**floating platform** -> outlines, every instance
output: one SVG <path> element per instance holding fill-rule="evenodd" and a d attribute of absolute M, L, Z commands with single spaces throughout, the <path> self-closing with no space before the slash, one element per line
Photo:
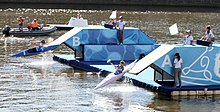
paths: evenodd
<path fill-rule="evenodd" d="M 138 28 L 126 27 L 124 31 L 123 45 L 118 45 L 118 32 L 116 29 L 112 29 L 106 28 L 102 26 L 90 26 L 88 27 L 76 27 L 74 28 L 57 39 L 44 48 L 46 51 L 54 49 L 62 44 L 63 44 L 75 51 L 73 52 L 80 54 L 79 58 L 76 57 L 76 55 L 54 55 L 53 59 L 59 62 L 69 66 L 91 72 L 99 72 L 102 77 L 113 71 L 108 68 L 104 66 L 109 58 L 110 59 L 118 64 L 119 60 L 124 60 L 126 64 L 135 60 L 139 59 L 133 67 L 124 76 L 132 80 L 133 84 L 140 87 L 146 88 L 159 93 L 159 94 L 172 95 L 170 96 L 181 95 L 205 95 L 220 94 L 220 44 L 205 44 L 206 46 L 202 45 L 206 42 L 200 42 L 200 45 L 196 44 L 197 45 L 160 45 L 147 35 Z M 173 65 L 175 53 L 179 53 L 183 61 L 181 78 L 182 84 L 182 88 L 174 88 L 174 69 Z M 22 54 L 13 56 L 23 56 L 37 54 L 42 52 L 38 52 L 31 54 L 30 52 L 26 53 L 23 51 L 17 54 Z M 141 57 L 142 53 L 146 56 Z M 114 67 L 110 67 L 114 70 Z"/>
<path fill-rule="evenodd" d="M 92 64 L 96 63 L 97 64 L 102 65 L 105 63 L 103 62 L 87 62 L 81 61 L 76 59 L 74 55 L 54 55 L 53 58 L 53 60 L 66 65 L 70 66 L 74 68 L 80 69 L 88 72 L 97 72 L 101 73 L 99 75 L 104 77 L 108 75 L 108 74 L 112 72 L 105 70 L 104 70 L 97 67 L 92 66 Z"/>
<path fill-rule="evenodd" d="M 74 59 L 74 55 L 54 55 L 53 58 L 53 60 L 57 61 L 63 64 L 76 68 L 84 70 L 90 72 L 98 72 L 102 70 L 98 68 L 97 68 L 85 63 L 85 62 L 80 61 L 75 58 Z"/>
<path fill-rule="evenodd" d="M 209 47 L 205 46 L 197 45 L 192 46 L 186 45 L 163 45 L 159 47 L 147 55 L 142 59 L 137 62 L 135 66 L 128 72 L 132 73 L 126 76 L 132 80 L 133 84 L 136 86 L 145 88 L 158 93 L 171 96 L 182 95 L 216 95 L 220 94 L 220 74 L 219 70 L 220 66 L 220 54 L 219 52 L 220 48 L 218 44 L 216 44 Z M 182 88 L 174 87 L 174 76 L 173 65 L 174 55 L 176 52 L 180 53 L 181 57 L 183 60 L 181 79 L 182 81 Z M 152 71 L 145 72 L 149 69 L 152 69 Z"/>
<path fill-rule="evenodd" d="M 216 85 L 208 86 L 183 86 L 180 88 L 177 87 L 177 88 L 166 86 L 161 86 L 149 84 L 149 82 L 143 82 L 133 79 L 131 79 L 133 84 L 133 85 L 147 89 L 151 91 L 156 92 L 159 94 L 169 96 L 183 96 L 200 95 L 220 95 L 220 86 Z"/>

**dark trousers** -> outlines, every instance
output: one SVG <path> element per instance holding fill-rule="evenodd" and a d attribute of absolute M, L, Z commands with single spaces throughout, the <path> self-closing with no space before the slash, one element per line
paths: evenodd
<path fill-rule="evenodd" d="M 123 32 L 125 31 L 121 30 L 118 30 L 118 37 L 119 43 L 123 43 Z"/>
<path fill-rule="evenodd" d="M 32 30 L 40 30 L 39 27 L 32 27 Z"/>

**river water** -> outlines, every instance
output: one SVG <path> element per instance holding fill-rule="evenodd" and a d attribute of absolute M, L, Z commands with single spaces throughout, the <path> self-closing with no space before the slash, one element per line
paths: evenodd
<path fill-rule="evenodd" d="M 94 73 L 80 71 L 65 65 L 56 62 L 52 60 L 53 54 L 73 54 L 72 50 L 64 46 L 62 46 L 50 52 L 38 55 L 27 57 L 10 57 L 10 55 L 31 47 L 31 37 L 4 37 L 0 36 L 0 112 L 21 112 L 25 111 L 32 112 L 44 111 L 53 112 L 79 111 L 86 112 L 120 111 L 125 112 L 145 112 L 152 111 L 189 112 L 217 112 L 220 108 L 220 96 L 192 96 L 172 97 L 158 96 L 157 94 L 142 88 L 136 87 L 129 83 L 123 82 L 116 82 L 110 85 L 106 88 L 94 91 L 93 89 L 103 78 Z M 188 29 L 192 30 L 195 40 L 204 34 L 206 25 L 211 25 L 216 37 L 219 37 L 220 28 L 219 27 L 220 13 L 214 13 L 168 12 L 130 12 L 118 11 L 118 15 L 122 15 L 127 23 L 126 26 L 138 27 L 154 39 L 159 43 L 166 43 L 170 44 L 177 43 L 181 43 L 185 40 L 176 36 L 171 36 L 168 29 L 172 24 L 177 23 L 180 32 L 184 33 Z M 41 23 L 45 24 L 52 23 L 67 23 L 70 17 L 75 16 L 78 11 L 82 14 L 83 18 L 88 19 L 89 24 L 98 25 L 103 21 L 107 21 L 111 11 L 79 10 L 67 10 L 52 9 L 48 10 L 40 9 L 0 9 L 0 27 L 4 27 L 6 24 L 12 27 L 17 27 L 17 19 L 21 14 L 28 23 L 35 18 Z M 47 42 L 57 38 L 67 31 L 57 31 L 49 36 L 35 37 L 37 43 L 44 38 Z M 218 38 L 216 42 L 218 44 Z"/>

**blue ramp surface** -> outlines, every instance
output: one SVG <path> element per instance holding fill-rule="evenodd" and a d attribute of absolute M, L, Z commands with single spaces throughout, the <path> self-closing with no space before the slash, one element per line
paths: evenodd
<path fill-rule="evenodd" d="M 13 56 L 17 56 L 17 57 L 21 56 L 25 56 L 34 55 L 49 51 L 50 50 L 52 50 L 58 47 L 59 46 L 68 39 L 75 35 L 76 34 L 81 31 L 81 29 L 77 27 L 76 27 L 64 34 L 60 37 L 54 41 L 49 44 L 50 45 L 46 45 L 42 48 L 39 48 L 39 46 L 25 50 L 22 51 L 16 54 L 10 55 Z"/>

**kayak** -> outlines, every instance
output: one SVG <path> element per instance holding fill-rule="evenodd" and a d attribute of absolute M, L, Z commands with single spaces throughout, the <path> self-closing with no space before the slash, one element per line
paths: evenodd
<path fill-rule="evenodd" d="M 33 48 L 28 49 L 20 52 L 16 54 L 12 54 L 11 56 L 19 57 L 20 56 L 27 56 L 39 54 L 50 50 L 54 49 L 58 47 L 58 45 L 54 45 L 50 46 L 46 46 L 44 47 L 37 46 Z"/>
<path fill-rule="evenodd" d="M 126 66 L 123 72 L 117 75 L 116 75 L 113 73 L 111 73 L 97 85 L 94 89 L 95 90 L 99 89 L 100 88 L 104 87 L 108 85 L 114 81 L 115 81 L 123 77 L 123 75 L 133 68 L 135 65 L 137 61 L 136 59 L 135 61 L 130 64 Z"/>

